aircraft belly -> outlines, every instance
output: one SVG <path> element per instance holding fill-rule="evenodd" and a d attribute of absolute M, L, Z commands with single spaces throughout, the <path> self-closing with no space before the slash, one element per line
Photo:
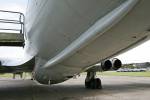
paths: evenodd
<path fill-rule="evenodd" d="M 38 81 L 42 81 L 47 82 L 50 80 L 55 80 L 54 84 L 55 83 L 61 82 L 74 75 L 79 73 L 91 65 L 120 53 L 125 51 L 131 48 L 137 44 L 145 41 L 150 38 L 147 30 L 150 26 L 150 20 L 149 22 L 150 14 L 148 9 L 150 9 L 149 5 L 150 1 L 148 0 L 142 0 L 120 21 L 108 30 L 103 33 L 102 35 L 98 36 L 91 41 L 86 45 L 82 47 L 79 47 L 79 49 L 71 55 L 67 57 L 59 62 L 51 65 L 53 66 L 44 67 L 47 61 L 56 57 L 65 49 L 72 43 L 77 39 L 97 21 L 103 17 L 111 11 L 127 0 L 116 0 L 112 2 L 112 0 L 104 0 L 100 1 L 94 0 L 63 0 L 58 2 L 55 0 L 49 0 L 41 10 L 42 11 L 36 19 L 38 21 L 33 21 L 32 26 L 28 32 L 28 37 L 31 44 L 27 46 L 29 52 L 36 51 L 37 61 L 35 72 L 35 76 Z M 39 59 L 41 59 L 45 61 L 43 64 Z M 54 58 L 54 63 L 56 60 Z M 93 4 L 93 6 L 90 5 Z"/>
<path fill-rule="evenodd" d="M 83 48 L 79 50 L 73 55 L 61 63 L 64 65 L 68 66 L 72 66 L 83 69 L 90 65 L 96 64 L 97 63 L 103 60 L 108 59 L 126 51 L 133 48 L 133 47 L 142 43 L 148 40 L 149 39 L 150 31 L 149 33 L 150 23 L 149 19 L 150 17 L 150 13 L 148 13 L 148 8 L 150 9 L 149 4 L 148 6 L 149 1 L 147 0 L 147 3 L 140 2 L 132 11 L 117 24 L 107 31 L 102 35 L 98 37 L 93 41 Z M 145 4 L 144 5 L 144 6 L 141 5 Z"/>
<path fill-rule="evenodd" d="M 113 0 L 115 1 L 109 0 L 104 0 L 100 1 L 94 0 L 63 0 L 59 1 L 55 0 L 47 0 L 42 3 L 41 6 L 38 6 L 41 0 L 38 0 L 37 2 L 33 1 L 34 2 L 35 2 L 33 8 L 34 9 L 32 13 L 31 14 L 32 8 L 31 6 L 31 11 L 29 11 L 29 16 L 27 13 L 27 19 L 26 17 L 27 23 L 26 22 L 27 32 L 27 36 L 30 42 L 26 47 L 27 47 L 27 51 L 33 55 L 36 55 L 31 53 L 33 53 L 33 52 L 37 54 L 44 59 L 49 59 L 55 56 L 69 45 L 75 40 L 84 32 L 95 23 L 98 19 L 102 17 L 125 1 L 126 0 Z M 32 0 L 30 2 L 32 3 Z"/>

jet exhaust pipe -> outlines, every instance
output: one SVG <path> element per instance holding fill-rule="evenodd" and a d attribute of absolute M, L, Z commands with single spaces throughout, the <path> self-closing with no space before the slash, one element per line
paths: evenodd
<path fill-rule="evenodd" d="M 103 71 L 107 71 L 111 69 L 112 67 L 112 62 L 110 60 L 105 60 L 107 61 L 103 61 L 101 64 L 101 67 Z"/>
<path fill-rule="evenodd" d="M 121 60 L 117 59 L 118 58 L 113 58 L 112 61 L 112 68 L 113 70 L 117 70 L 122 67 L 122 63 Z"/>

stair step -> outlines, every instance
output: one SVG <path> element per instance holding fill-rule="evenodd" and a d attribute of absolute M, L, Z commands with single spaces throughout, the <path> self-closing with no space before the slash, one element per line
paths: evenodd
<path fill-rule="evenodd" d="M 24 46 L 24 35 L 23 34 L 15 33 L 0 33 L 0 46 Z"/>

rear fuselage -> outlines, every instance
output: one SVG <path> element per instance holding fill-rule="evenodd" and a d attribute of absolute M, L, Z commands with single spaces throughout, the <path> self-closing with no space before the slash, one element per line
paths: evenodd
<path fill-rule="evenodd" d="M 28 10 L 27 10 L 25 27 L 26 25 L 26 52 L 31 56 L 36 58 L 36 64 L 34 72 L 35 79 L 42 83 L 48 83 L 50 79 L 54 83 L 62 82 L 72 76 L 81 72 L 90 66 L 98 62 L 112 57 L 123 52 L 124 52 L 142 42 L 146 41 L 149 37 L 148 31 L 147 31 L 150 27 L 150 14 L 148 10 L 150 9 L 150 0 L 140 0 L 138 3 L 138 0 L 98 0 L 100 1 L 94 0 L 68 0 L 70 1 L 64 0 L 29 0 Z M 112 21 L 111 25 L 102 31 L 97 31 L 96 30 L 97 34 L 83 45 L 78 45 L 79 41 L 77 40 L 82 40 L 82 36 L 87 33 L 91 32 L 92 28 L 98 27 L 98 21 L 109 21 L 107 15 L 109 14 L 111 20 L 111 16 L 113 9 L 117 14 L 119 11 L 119 6 L 126 13 L 119 12 L 123 15 L 115 16 L 121 19 L 113 19 L 118 21 Z M 74 45 L 77 45 L 75 50 L 73 49 Z M 129 8 L 124 9 L 128 6 Z"/>

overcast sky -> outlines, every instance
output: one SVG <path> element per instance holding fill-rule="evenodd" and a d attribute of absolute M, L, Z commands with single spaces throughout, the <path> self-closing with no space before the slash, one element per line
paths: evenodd
<path fill-rule="evenodd" d="M 0 10 L 4 10 L 13 11 L 21 12 L 25 13 L 27 2 L 27 0 L 0 0 Z M 19 48 L 15 47 L 15 48 L 10 47 L 12 48 L 8 47 L 9 48 L 4 47 L 0 47 L 0 59 L 7 58 L 21 58 L 25 55 L 24 54 L 23 48 L 17 47 Z M 5 15 L 1 14 L 0 13 L 0 17 L 2 17 Z M 2 27 L 1 25 L 0 27 Z"/>
<path fill-rule="evenodd" d="M 150 62 L 150 41 L 148 41 L 143 44 L 125 53 L 118 56 L 118 58 L 122 60 L 123 63 L 127 63 L 140 62 Z M 29 0 L 0 0 L 0 10 L 6 10 L 17 11 L 25 13 L 26 9 L 27 1 Z M 13 58 L 11 57 L 19 58 L 23 57 L 23 49 L 21 48 L 8 48 L 0 47 L 0 58 L 4 58 L 5 56 L 5 58 L 9 57 Z"/>
<path fill-rule="evenodd" d="M 23 12 L 24 13 L 26 9 L 26 7 L 28 0 L 0 0 L 0 9 L 3 10 L 8 10 L 12 11 Z"/>

